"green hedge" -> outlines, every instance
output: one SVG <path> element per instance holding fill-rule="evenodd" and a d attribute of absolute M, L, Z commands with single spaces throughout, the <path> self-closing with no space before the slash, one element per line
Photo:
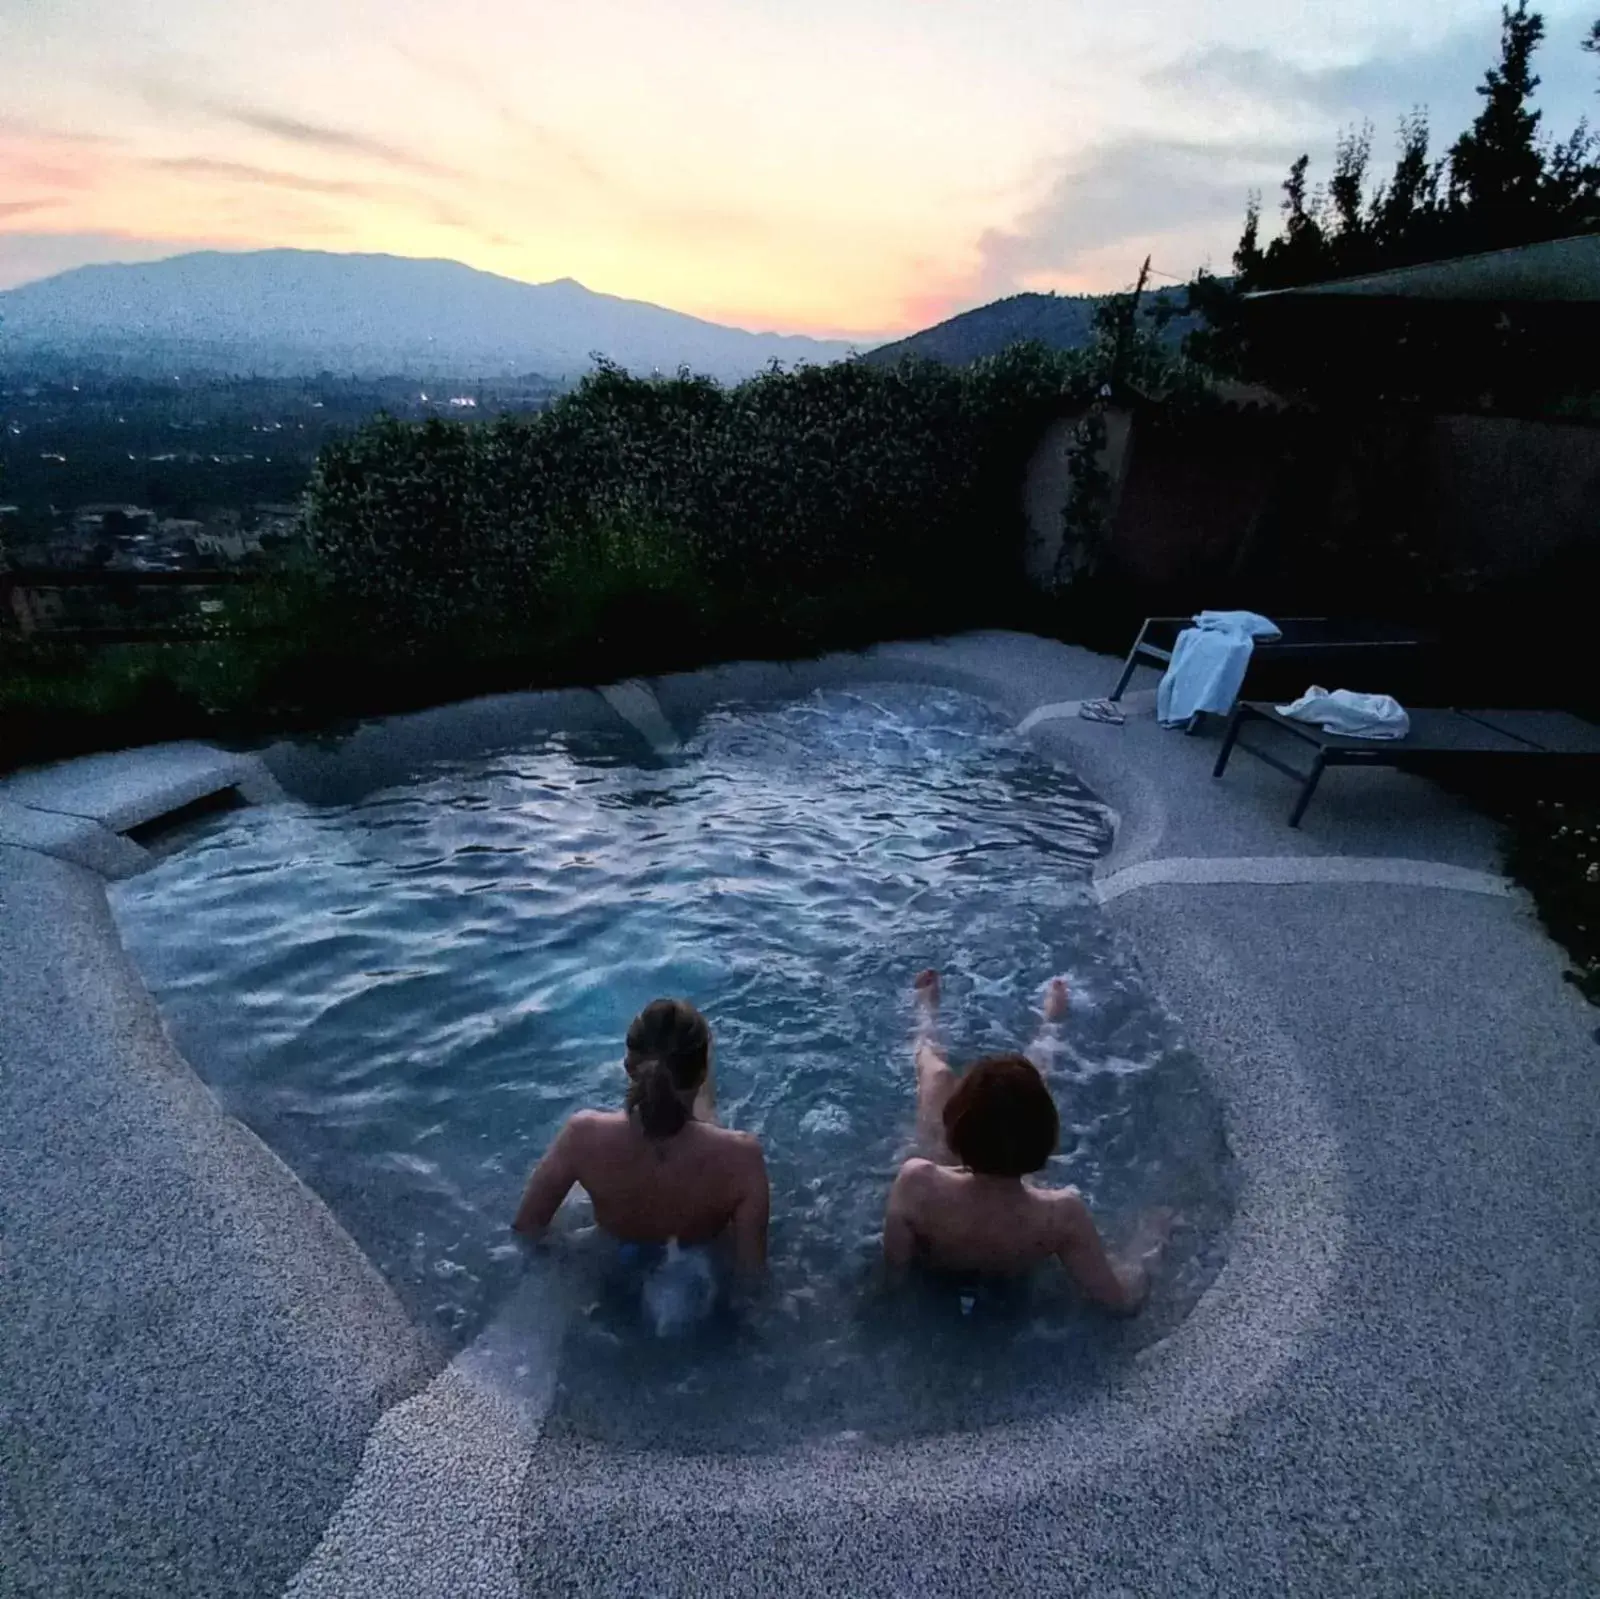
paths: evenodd
<path fill-rule="evenodd" d="M 1507 867 L 1511 874 L 1533 894 L 1540 918 L 1549 934 L 1565 948 L 1573 963 L 1566 975 L 1592 1003 L 1600 1005 L 1600 803 L 1592 795 L 1565 799 L 1523 800 L 1508 818 Z"/>
<path fill-rule="evenodd" d="M 641 380 L 604 364 L 544 413 L 485 425 L 377 420 L 322 452 L 310 487 L 308 529 L 333 610 L 356 635 L 411 654 L 458 652 L 513 654 L 592 642 L 610 632 L 711 630 L 758 618 L 780 645 L 808 632 L 829 643 L 830 623 L 870 599 L 879 628 L 960 622 L 1020 583 L 1023 533 L 1021 470 L 1048 419 L 1095 391 L 1087 359 L 1023 345 L 962 370 L 919 361 L 888 369 L 857 362 L 770 372 L 731 389 L 691 375 Z"/>

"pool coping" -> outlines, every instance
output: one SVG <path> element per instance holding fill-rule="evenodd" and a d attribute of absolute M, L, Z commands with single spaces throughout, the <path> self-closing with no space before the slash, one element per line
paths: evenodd
<path fill-rule="evenodd" d="M 1063 685 L 1089 696 L 1113 663 L 1039 639 L 982 633 L 788 665 L 741 663 L 605 692 L 510 695 L 368 725 L 333 747 L 282 744 L 243 758 L 194 746 L 94 758 L 0 785 L 0 864 L 15 849 L 109 880 L 141 865 L 125 832 L 220 786 L 264 796 L 373 781 L 416 760 L 468 753 L 536 731 L 611 724 L 631 706 L 651 742 L 681 733 L 709 708 L 886 681 L 919 682 L 971 692 L 1004 710 L 1044 752 L 1067 762 L 1116 814 L 1116 840 L 1095 874 L 1108 915 L 1158 896 L 1240 883 L 1268 887 L 1364 884 L 1518 903 L 1474 827 L 1463 822 L 1442 858 L 1371 852 L 1371 836 L 1331 821 L 1320 836 L 1284 840 L 1279 806 L 1263 802 L 1246 830 L 1259 853 L 1200 856 L 1185 847 L 1186 808 L 1201 801 L 1191 778 L 1167 787 L 1152 777 L 1182 758 L 1195 771 L 1205 751 L 1167 743 L 1155 767 L 1128 759 L 1133 733 L 1079 720 Z M 1176 1460 L 1204 1445 L 1291 1368 L 1337 1277 L 1346 1243 L 1345 1171 L 1338 1134 L 1288 1032 L 1263 1010 L 1243 1018 L 1226 1059 L 1203 1059 L 1224 1107 L 1242 1178 L 1225 1266 L 1199 1305 L 1167 1339 L 1143 1353 L 1123 1386 L 1063 1417 L 908 1443 L 812 1445 L 761 1457 L 621 1457 L 598 1447 L 563 1445 L 561 1481 L 543 1483 L 521 1508 L 528 1518 L 611 1514 L 621 1503 L 668 1520 L 690 1494 L 733 1514 L 825 1513 L 871 1501 L 875 1512 L 1034 1498 L 1152 1452 Z M 499 1452 L 481 1492 L 502 1493 L 539 1453 L 538 1420 L 447 1396 L 485 1393 L 469 1354 L 439 1373 L 436 1361 L 411 1368 L 421 1391 L 400 1409 L 432 1406 L 425 1432 L 446 1460 L 499 1429 Z M 300 1530 L 298 1593 L 339 1592 L 339 1573 L 377 1555 L 356 1509 L 354 1527 L 335 1517 L 312 1552 Z M 345 1508 L 360 1504 L 364 1480 L 393 1466 L 381 1427 L 369 1437 Z M 1388 795 L 1449 812 L 1450 802 L 1394 773 Z M 288 1172 L 266 1150 L 255 1169 L 232 1174 L 257 1185 L 283 1184 Z M 501 1539 L 483 1590 L 493 1590 L 519 1540 Z M 328 1257 L 333 1272 L 352 1271 L 345 1238 Z M 1253 803 L 1205 791 L 1219 813 Z M 671 1472 L 641 1472 L 640 1459 L 670 1460 Z M 393 1327 L 388 1308 L 373 1326 Z M 125 958 L 112 980 L 129 980 Z M 163 1069 L 189 1070 L 176 1056 Z M 1145 702 L 1129 696 L 1135 719 Z"/>

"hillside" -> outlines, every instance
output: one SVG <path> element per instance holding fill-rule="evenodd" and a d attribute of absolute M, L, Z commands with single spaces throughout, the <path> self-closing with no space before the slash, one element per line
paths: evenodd
<path fill-rule="evenodd" d="M 149 264 L 86 266 L 0 294 L 0 360 L 77 362 L 134 376 L 195 372 L 289 376 L 327 371 L 366 376 L 388 373 L 495 378 L 533 372 L 561 380 L 587 371 L 598 353 L 637 373 L 688 367 L 728 381 L 748 376 L 773 361 L 827 363 L 851 353 L 845 344 L 731 328 L 649 304 L 594 292 L 571 279 L 536 285 L 481 272 L 456 262 L 287 250 L 241 253 L 199 252 Z"/>
<path fill-rule="evenodd" d="M 1035 341 L 1056 349 L 1075 349 L 1090 342 L 1093 313 L 1105 296 L 1071 296 L 1048 293 L 1020 293 L 961 314 L 902 339 L 873 349 L 863 359 L 885 365 L 911 355 L 959 365 L 993 354 L 1016 342 Z M 1169 325 L 1166 335 L 1175 341 L 1188 331 L 1193 320 L 1178 315 Z"/>

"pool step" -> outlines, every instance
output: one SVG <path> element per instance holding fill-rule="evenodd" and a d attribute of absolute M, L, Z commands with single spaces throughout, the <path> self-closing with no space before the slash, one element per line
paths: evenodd
<path fill-rule="evenodd" d="M 190 741 L 96 755 L 22 773 L 0 783 L 0 843 L 31 849 L 75 862 L 113 878 L 131 875 L 149 861 L 146 845 L 162 832 L 206 810 L 234 802 L 265 803 L 282 797 L 281 790 L 259 759 Z"/>
<path fill-rule="evenodd" d="M 652 688 L 641 680 L 632 679 L 601 687 L 599 691 L 614 711 L 638 731 L 658 755 L 671 755 L 680 752 L 681 743 L 675 731 L 666 717 Z"/>
<path fill-rule="evenodd" d="M 0 788 L 0 846 L 12 846 L 70 862 L 110 879 L 124 878 L 138 872 L 149 860 L 148 852 L 132 840 L 81 817 L 36 809 L 8 802 Z"/>

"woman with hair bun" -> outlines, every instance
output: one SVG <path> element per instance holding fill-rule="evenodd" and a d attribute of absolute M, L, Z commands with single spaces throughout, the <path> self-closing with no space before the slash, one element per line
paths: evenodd
<path fill-rule="evenodd" d="M 589 1194 L 598 1226 L 625 1244 L 694 1247 L 727 1235 L 736 1268 L 754 1275 L 765 1265 L 770 1190 L 760 1143 L 752 1136 L 716 1125 L 711 1083 L 711 1031 L 703 1015 L 687 1000 L 659 999 L 646 1006 L 628 1027 L 625 1066 L 629 1082 L 623 1111 L 580 1110 L 567 1121 L 531 1175 L 513 1225 L 517 1231 L 532 1238 L 542 1233 L 575 1183 Z"/>

